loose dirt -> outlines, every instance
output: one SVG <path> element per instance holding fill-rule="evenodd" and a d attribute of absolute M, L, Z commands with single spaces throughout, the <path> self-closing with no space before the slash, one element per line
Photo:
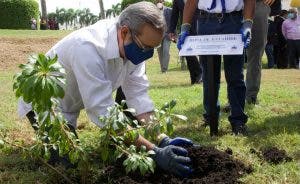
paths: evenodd
<path fill-rule="evenodd" d="M 270 163 L 274 164 L 278 164 L 284 162 L 284 161 L 288 162 L 292 160 L 292 158 L 288 156 L 287 155 L 286 151 L 284 150 L 279 150 L 279 149 L 275 147 L 270 147 L 272 148 L 266 148 L 262 150 L 262 154 L 264 159 Z"/>
<path fill-rule="evenodd" d="M 0 38 L 0 70 L 15 69 L 17 68 L 19 64 L 24 63 L 26 63 L 28 58 L 30 54 L 37 53 L 44 53 L 48 51 L 59 39 L 60 38 L 31 38 L 27 39 L 9 38 Z"/>
<path fill-rule="evenodd" d="M 124 170 L 122 164 L 118 164 L 114 166 L 109 166 L 104 170 L 104 174 L 97 180 L 101 183 L 105 183 L 107 182 L 119 184 L 138 184 L 143 183 L 154 184 L 199 184 L 197 183 L 206 184 L 218 184 L 227 184 L 240 183 L 239 178 L 246 174 L 250 174 L 253 170 L 252 167 L 247 166 L 240 161 L 235 159 L 231 155 L 233 150 L 228 149 L 224 152 L 218 150 L 212 147 L 199 147 L 195 148 L 188 148 L 189 156 L 192 161 L 192 166 L 194 170 L 193 174 L 189 178 L 181 179 L 157 169 L 154 174 L 150 174 L 143 177 L 138 174 L 140 173 L 126 175 Z"/>

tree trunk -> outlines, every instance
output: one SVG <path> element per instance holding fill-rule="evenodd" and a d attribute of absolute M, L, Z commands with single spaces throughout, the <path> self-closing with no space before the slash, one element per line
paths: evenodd
<path fill-rule="evenodd" d="M 105 12 L 103 2 L 103 0 L 98 0 L 99 4 L 100 10 L 99 18 L 101 19 L 105 19 Z"/>
<path fill-rule="evenodd" d="M 41 6 L 42 18 L 45 18 L 47 21 L 47 13 L 46 0 L 40 0 Z"/>

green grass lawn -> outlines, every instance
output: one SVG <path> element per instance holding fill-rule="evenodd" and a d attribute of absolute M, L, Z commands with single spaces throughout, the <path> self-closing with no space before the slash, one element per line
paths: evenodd
<path fill-rule="evenodd" d="M 246 137 L 234 136 L 230 134 L 231 130 L 228 120 L 227 121 L 228 114 L 222 113 L 220 121 L 220 128 L 221 136 L 212 138 L 209 135 L 209 129 L 202 126 L 202 119 L 203 107 L 202 100 L 203 94 L 202 89 L 202 85 L 190 85 L 188 70 L 182 71 L 177 61 L 178 60 L 175 48 L 173 44 L 171 52 L 171 56 L 170 70 L 165 74 L 161 74 L 157 56 L 147 62 L 147 74 L 151 85 L 149 93 L 157 107 L 172 99 L 177 99 L 176 113 L 185 115 L 189 118 L 188 123 L 183 123 L 177 122 L 174 134 L 187 137 L 202 145 L 213 145 L 219 149 L 224 150 L 228 147 L 232 148 L 234 157 L 239 159 L 246 163 L 251 164 L 254 168 L 254 172 L 240 179 L 245 183 L 292 183 L 300 183 L 300 70 L 288 70 L 266 69 L 263 70 L 261 89 L 259 97 L 259 105 L 253 106 L 246 106 L 246 111 L 249 116 L 248 126 L 250 135 Z M 22 159 L 22 155 L 20 150 L 6 146 L 0 152 L 0 183 L 53 183 L 53 181 L 59 181 L 59 177 L 40 164 L 36 163 L 29 159 Z M 12 90 L 13 75 L 18 71 L 14 70 L 0 72 L 0 90 L 1 94 L 0 99 L 0 121 L 2 132 L 6 133 L 11 140 L 29 147 L 30 143 L 32 142 L 33 132 L 27 122 L 19 119 L 16 112 L 17 102 Z M 293 157 L 293 161 L 276 165 L 272 165 L 261 159 L 256 155 L 250 153 L 250 148 L 258 149 L 270 146 L 276 146 L 281 149 L 285 149 L 289 156 Z M 79 130 L 79 136 L 84 144 L 89 144 L 96 141 L 94 137 L 97 137 L 97 131 L 87 118 L 86 114 L 82 112 L 79 121 L 85 127 Z M 44 37 L 46 32 L 48 36 L 56 36 L 55 32 L 47 31 L 48 32 L 16 31 L 11 32 L 4 30 L 0 30 L 0 36 L 4 32 L 6 36 L 19 37 L 26 37 L 27 32 L 31 34 L 38 33 L 32 37 Z M 227 102 L 226 95 L 226 83 L 222 74 L 222 80 L 220 94 L 220 102 L 223 107 Z M 57 32 L 63 36 L 66 32 Z"/>
<path fill-rule="evenodd" d="M 9 38 L 50 38 L 59 38 L 64 36 L 70 33 L 72 31 L 66 30 L 58 30 L 60 31 L 54 30 L 16 30 L 4 29 L 0 29 L 0 37 Z"/>

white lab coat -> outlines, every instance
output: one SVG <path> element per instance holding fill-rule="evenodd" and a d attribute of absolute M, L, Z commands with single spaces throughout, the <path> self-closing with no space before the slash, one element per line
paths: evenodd
<path fill-rule="evenodd" d="M 211 7 L 212 3 L 215 0 L 199 0 L 198 3 L 198 7 L 201 11 L 202 10 L 212 13 L 222 13 L 222 9 L 221 0 L 216 0 L 216 8 L 215 8 L 211 10 L 207 10 Z M 235 11 L 241 11 L 243 9 L 244 5 L 244 0 L 225 0 L 226 12 L 227 13 L 229 13 Z"/>
<path fill-rule="evenodd" d="M 145 73 L 145 62 L 135 65 L 128 61 L 123 60 L 120 56 L 117 37 L 116 20 L 102 20 L 91 26 L 75 31 L 60 41 L 52 48 L 47 53 L 48 56 L 53 57 L 57 54 L 59 61 L 66 71 L 66 79 L 65 94 L 64 98 L 60 100 L 60 107 L 66 119 L 75 127 L 80 110 L 84 108 L 92 122 L 94 122 L 97 126 L 102 127 L 103 123 L 98 120 L 99 115 L 107 115 L 107 108 L 115 104 L 111 94 L 121 85 L 125 95 L 128 107 L 136 109 L 136 115 L 152 111 L 154 108 L 153 103 L 147 93 L 149 83 Z M 20 99 L 19 104 L 19 112 L 20 116 L 24 116 L 31 110 L 31 106 Z"/>

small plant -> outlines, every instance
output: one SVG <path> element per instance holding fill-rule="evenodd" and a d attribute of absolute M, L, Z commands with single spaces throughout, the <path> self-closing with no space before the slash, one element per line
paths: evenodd
<path fill-rule="evenodd" d="M 53 58 L 47 57 L 42 54 L 36 56 L 32 56 L 27 64 L 21 64 L 20 67 L 22 71 L 14 76 L 14 83 L 13 88 L 17 97 L 21 97 L 27 103 L 31 103 L 32 109 L 36 114 L 36 118 L 37 124 L 33 125 L 37 127 L 35 143 L 31 148 L 31 154 L 35 156 L 40 156 L 47 160 L 50 158 L 50 150 L 58 151 L 61 157 L 66 156 L 70 158 L 71 163 L 81 163 L 86 162 L 86 157 L 84 152 L 78 139 L 73 132 L 71 132 L 64 117 L 58 109 L 58 99 L 64 97 L 64 91 L 63 87 L 65 84 L 65 71 L 57 61 L 57 56 Z"/>
<path fill-rule="evenodd" d="M 172 117 L 176 117 L 183 120 L 187 120 L 185 116 L 174 114 L 170 112 L 174 107 L 177 101 L 173 100 L 169 103 L 167 103 L 159 110 L 156 109 L 153 116 L 151 116 L 150 121 L 140 126 L 136 120 L 132 121 L 125 116 L 124 111 L 134 112 L 134 109 L 129 109 L 123 110 L 123 107 L 126 101 L 122 101 L 121 105 L 115 103 L 115 106 L 108 109 L 108 116 L 102 116 L 98 119 L 104 123 L 104 127 L 100 131 L 100 151 L 102 160 L 105 161 L 111 162 L 115 161 L 123 156 L 127 157 L 126 158 L 123 163 L 125 167 L 126 173 L 133 172 L 139 169 L 140 173 L 143 175 L 148 172 L 154 172 L 155 164 L 150 155 L 156 154 L 152 151 L 147 151 L 144 146 L 138 149 L 134 144 L 137 139 L 138 139 L 139 135 L 143 135 L 147 139 L 155 142 L 159 134 L 167 132 L 168 134 L 172 134 L 173 130 L 173 122 Z"/>

